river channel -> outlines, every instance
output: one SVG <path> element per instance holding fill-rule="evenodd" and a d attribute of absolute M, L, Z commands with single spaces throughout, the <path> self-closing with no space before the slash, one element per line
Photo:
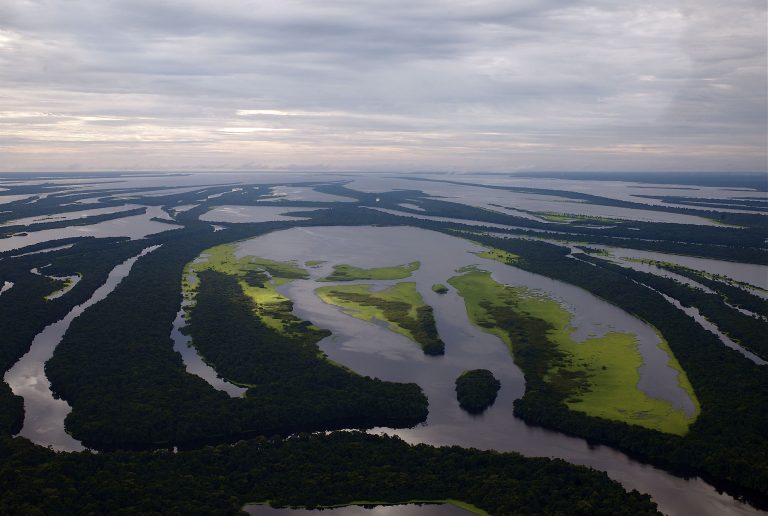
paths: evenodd
<path fill-rule="evenodd" d="M 522 396 L 525 387 L 522 373 L 514 364 L 505 345 L 496 337 L 480 331 L 468 321 L 464 302 L 452 288 L 445 296 L 431 292 L 432 283 L 444 283 L 462 265 L 475 264 L 491 272 L 497 281 L 538 290 L 560 301 L 573 315 L 574 336 L 577 340 L 615 330 L 635 333 L 644 362 L 639 388 L 653 396 L 664 399 L 689 412 L 691 401 L 677 383 L 676 372 L 668 367 L 666 354 L 657 346 L 658 338 L 651 327 L 581 289 L 473 255 L 480 248 L 468 241 L 417 228 L 326 227 L 318 228 L 299 228 L 273 233 L 239 243 L 237 257 L 252 255 L 282 261 L 326 260 L 320 267 L 310 269 L 312 279 L 294 281 L 280 288 L 293 301 L 296 315 L 334 333 L 319 343 L 326 355 L 362 374 L 392 381 L 419 383 L 430 400 L 430 414 L 425 424 L 406 430 L 374 429 L 378 432 L 399 435 L 408 442 L 471 447 L 519 452 L 526 455 L 556 457 L 605 471 L 628 488 L 651 494 L 663 512 L 670 514 L 752 514 L 758 512 L 720 493 L 700 479 L 686 480 L 632 460 L 624 454 L 603 446 L 590 446 L 583 440 L 528 425 L 513 416 L 513 401 Z M 423 266 L 405 281 L 415 281 L 424 300 L 433 307 L 438 329 L 447 346 L 444 357 L 427 357 L 413 342 L 378 325 L 355 319 L 317 298 L 313 289 L 326 284 L 315 280 L 330 273 L 333 264 L 345 263 L 360 267 L 377 267 L 408 263 L 419 259 Z M 464 369 L 487 368 L 503 383 L 496 403 L 481 416 L 470 416 L 459 408 L 453 389 L 454 380 Z M 379 281 L 359 281 L 384 286 L 395 282 Z"/>
<path fill-rule="evenodd" d="M 45 370 L 45 364 L 51 357 L 73 320 L 79 316 L 87 309 L 107 297 L 130 271 L 134 263 L 141 257 L 160 246 L 153 246 L 144 249 L 140 254 L 125 261 L 113 269 L 109 274 L 104 284 L 100 286 L 86 302 L 73 308 L 64 318 L 48 326 L 35 337 L 28 352 L 5 374 L 4 379 L 16 395 L 23 397 L 25 414 L 23 427 L 19 434 L 38 444 L 62 451 L 79 451 L 85 448 L 64 430 L 64 420 L 71 411 L 70 405 L 64 400 L 53 395 Z"/>

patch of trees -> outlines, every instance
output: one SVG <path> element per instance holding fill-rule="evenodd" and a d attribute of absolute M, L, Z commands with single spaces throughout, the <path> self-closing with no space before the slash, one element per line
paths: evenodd
<path fill-rule="evenodd" d="M 444 294 L 448 293 L 449 289 L 443 284 L 441 284 L 437 283 L 439 284 L 435 284 L 432 286 L 432 290 L 436 293 L 440 294 Z"/>
<path fill-rule="evenodd" d="M 228 445 L 175 453 L 167 452 L 72 453 L 58 454 L 22 439 L 0 439 L 0 476 L 4 483 L 0 495 L 0 514 L 236 514 L 245 503 L 270 501 L 274 506 L 319 506 L 347 503 L 356 500 L 382 500 L 393 503 L 419 499 L 427 500 L 460 499 L 492 514 L 659 515 L 648 495 L 626 491 L 604 473 L 552 459 L 523 457 L 517 454 L 470 450 L 454 447 L 409 446 L 398 438 L 340 431 L 329 435 L 296 435 L 286 440 L 259 438 Z"/>
<path fill-rule="evenodd" d="M 417 307 L 415 317 L 408 315 L 412 307 L 409 303 L 392 299 L 384 299 L 375 295 L 375 293 L 365 294 L 341 291 L 331 291 L 332 297 L 364 306 L 371 306 L 382 310 L 386 320 L 393 322 L 409 332 L 417 343 L 421 345 L 423 352 L 428 355 L 444 355 L 444 343 L 440 338 L 437 330 L 432 307 L 424 304 Z"/>
<path fill-rule="evenodd" d="M 141 215 L 146 212 L 146 207 L 139 208 L 98 215 L 88 216 L 80 218 L 68 220 L 60 220 L 23 225 L 0 226 L 0 238 L 4 238 L 9 237 L 16 233 L 23 232 L 36 231 L 94 224 L 111 220 L 132 216 Z"/>
<path fill-rule="evenodd" d="M 316 387 L 304 384 L 306 392 L 298 392 L 290 376 L 266 389 L 258 389 L 261 396 L 234 399 L 212 387 L 201 378 L 187 373 L 179 354 L 174 351 L 170 335 L 172 324 L 181 302 L 180 280 L 184 266 L 208 247 L 293 226 L 293 222 L 270 223 L 233 225 L 228 231 L 213 232 L 209 225 L 200 223 L 169 233 L 162 247 L 138 260 L 130 273 L 106 299 L 91 307 L 73 322 L 45 369 L 53 389 L 74 408 L 65 421 L 67 430 L 86 445 L 100 449 L 161 446 L 166 445 L 196 446 L 206 442 L 221 442 L 247 435 L 263 434 L 267 435 L 338 428 L 359 425 L 412 426 L 426 417 L 426 401 L 416 386 L 380 386 L 378 392 L 397 392 L 396 398 L 372 399 L 370 390 L 364 393 L 372 409 L 380 413 L 363 412 L 357 417 L 348 411 L 351 402 L 329 399 L 315 407 L 311 390 Z M 347 399 L 354 399 L 355 393 L 347 393 Z"/>
<path fill-rule="evenodd" d="M 462 204 L 427 198 L 418 198 L 418 204 L 426 211 L 418 211 L 402 207 L 393 201 L 386 203 L 384 196 L 380 202 L 369 199 L 364 203 L 371 207 L 385 207 L 404 212 L 401 216 L 342 203 L 332 204 L 332 209 L 315 212 L 302 212 L 303 216 L 312 217 L 312 223 L 323 223 L 329 225 L 408 225 L 440 231 L 449 230 L 480 232 L 484 231 L 555 240 L 574 241 L 665 253 L 678 254 L 745 263 L 768 264 L 768 252 L 762 248 L 765 230 L 760 227 L 753 227 L 733 229 L 713 226 L 638 222 L 617 222 L 613 228 L 602 229 L 573 226 L 569 224 L 547 223 L 500 213 Z M 416 217 L 425 215 L 517 226 L 512 228 L 485 227 L 455 222 L 425 220 Z M 415 202 L 413 197 L 394 198 L 399 202 Z M 328 193 L 342 193 L 329 188 Z"/>
<path fill-rule="evenodd" d="M 712 208 L 719 209 L 725 208 L 728 209 L 746 209 L 763 212 L 768 210 L 768 204 L 765 199 L 751 198 L 729 198 L 725 199 L 672 196 L 636 195 L 636 197 L 660 200 L 665 203 L 670 203 Z"/>
<path fill-rule="evenodd" d="M 730 223 L 748 227 L 765 227 L 768 222 L 768 217 L 756 214 L 710 211 L 658 205 L 654 205 L 636 202 L 565 190 L 548 189 L 538 188 L 489 185 L 480 185 L 463 182 L 444 180 L 417 178 L 402 178 L 412 180 L 444 183 L 499 190 L 503 190 L 520 193 L 555 196 L 571 199 L 581 202 L 598 205 L 672 213 L 704 217 L 717 220 L 726 220 Z"/>
<path fill-rule="evenodd" d="M 207 269 L 199 273 L 200 284 L 188 329 L 194 344 L 204 358 L 224 377 L 237 383 L 249 386 L 247 396 L 281 409 L 286 418 L 281 425 L 287 428 L 293 426 L 298 430 L 325 426 L 333 428 L 412 424 L 427 418 L 427 401 L 417 384 L 398 384 L 360 376 L 325 359 L 316 343 L 331 333 L 318 329 L 292 315 L 290 303 L 286 307 L 285 331 L 279 333 L 254 316 L 255 304 L 242 290 L 236 277 Z"/>
<path fill-rule="evenodd" d="M 744 347 L 764 359 L 768 359 L 768 342 L 765 337 L 768 333 L 768 322 L 763 319 L 745 314 L 729 306 L 721 295 L 716 293 L 708 293 L 701 289 L 684 284 L 674 279 L 660 276 L 655 274 L 634 270 L 606 262 L 598 258 L 580 255 L 580 259 L 597 264 L 604 268 L 618 272 L 633 280 L 665 294 L 677 300 L 685 307 L 695 307 L 706 318 L 715 324 L 718 328 Z"/>
<path fill-rule="evenodd" d="M 48 325 L 60 320 L 74 307 L 85 302 L 106 279 L 112 268 L 140 251 L 147 244 L 139 241 L 127 242 L 116 239 L 82 239 L 69 249 L 0 260 L 0 280 L 14 282 L 14 287 L 0 296 L 0 371 L 6 371 L 28 351 L 34 337 Z M 5 382 L 0 385 L 0 432 L 14 434 L 20 430 L 23 420 L 22 400 L 14 395 Z M 41 275 L 32 274 L 29 269 L 47 266 L 44 270 L 47 274 L 64 276 L 80 273 L 82 278 L 67 294 L 56 299 L 46 300 L 45 296 L 62 287 L 64 283 Z"/>
<path fill-rule="evenodd" d="M 496 398 L 501 385 L 500 381 L 494 377 L 491 371 L 484 369 L 478 369 L 474 370 L 466 371 L 456 379 L 455 386 L 457 398 L 462 409 L 473 414 L 477 414 L 481 413 L 493 404 Z"/>
<path fill-rule="evenodd" d="M 621 423 L 587 416 L 567 409 L 556 389 L 539 388 L 535 383 L 535 376 L 526 374 L 526 394 L 515 402 L 515 414 L 530 423 L 540 425 L 618 448 L 638 458 L 678 472 L 701 475 L 737 496 L 742 496 L 754 503 L 766 504 L 768 497 L 768 383 L 765 367 L 757 366 L 737 352 L 724 346 L 717 337 L 700 326 L 683 312 L 670 304 L 657 292 L 634 281 L 629 269 L 611 267 L 606 263 L 589 263 L 568 258 L 569 249 L 542 242 L 498 238 L 487 236 L 473 236 L 473 240 L 522 256 L 515 265 L 526 270 L 576 285 L 648 322 L 660 331 L 686 373 L 701 403 L 701 413 L 684 438 Z M 532 368 L 539 362 L 543 368 L 548 358 L 531 350 Z"/>
<path fill-rule="evenodd" d="M 716 292 L 726 301 L 730 304 L 757 314 L 768 314 L 768 300 L 764 299 L 726 281 L 699 272 L 688 268 L 672 264 L 658 263 L 656 265 L 669 271 L 689 278 Z"/>

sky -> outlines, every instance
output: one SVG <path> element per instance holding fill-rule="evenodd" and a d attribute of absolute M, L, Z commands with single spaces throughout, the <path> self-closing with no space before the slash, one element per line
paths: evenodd
<path fill-rule="evenodd" d="M 602 0 L 270 0 L 1 0 L 0 5 L 0 171 L 181 170 L 303 170 L 418 171 L 767 171 L 766 5 L 765 0 Z"/>

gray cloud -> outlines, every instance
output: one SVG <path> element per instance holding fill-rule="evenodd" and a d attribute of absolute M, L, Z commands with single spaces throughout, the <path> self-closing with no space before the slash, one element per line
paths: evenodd
<path fill-rule="evenodd" d="M 766 154 L 766 51 L 765 6 L 761 1 L 727 0 L 623 2 L 619 1 L 512 1 L 384 0 L 312 2 L 308 0 L 262 3 L 247 0 L 183 1 L 9 0 L 0 4 L 0 151 L 4 156 L 0 169 L 56 169 L 73 162 L 83 169 L 238 168 L 257 162 L 266 167 L 377 169 L 470 169 L 764 170 Z M 293 113 L 289 116 L 269 115 L 269 110 Z"/>

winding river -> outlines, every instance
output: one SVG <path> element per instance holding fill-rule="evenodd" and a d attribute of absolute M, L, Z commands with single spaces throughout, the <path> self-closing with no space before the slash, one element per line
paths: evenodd
<path fill-rule="evenodd" d="M 35 337 L 28 352 L 5 374 L 4 379 L 16 395 L 23 397 L 25 414 L 23 427 L 19 434 L 38 444 L 62 451 L 79 451 L 84 449 L 81 443 L 68 434 L 64 427 L 64 420 L 71 411 L 69 404 L 64 400 L 53 395 L 45 371 L 45 364 L 51 357 L 73 320 L 90 307 L 107 297 L 130 271 L 134 263 L 141 257 L 160 247 L 153 246 L 144 249 L 140 254 L 125 261 L 114 268 L 109 274 L 105 283 L 95 290 L 92 296 L 84 303 L 75 307 L 61 320 L 49 325 Z"/>
<path fill-rule="evenodd" d="M 430 400 L 430 413 L 426 423 L 412 429 L 396 430 L 381 428 L 372 431 L 398 435 L 408 442 L 471 447 L 519 452 L 526 455 L 554 457 L 603 470 L 628 488 L 650 493 L 666 514 L 757 514 L 755 510 L 717 491 L 712 486 L 697 478 L 686 480 L 632 460 L 624 454 L 604 446 L 590 446 L 583 440 L 526 424 L 512 415 L 513 401 L 524 393 L 523 374 L 514 364 L 505 345 L 496 337 L 480 331 L 469 322 L 464 303 L 453 289 L 443 296 L 432 292 L 431 285 L 453 276 L 457 267 L 474 263 L 491 272 L 497 281 L 540 290 L 560 301 L 573 314 L 574 338 L 579 339 L 617 329 L 636 334 L 643 359 L 640 388 L 687 411 L 691 409 L 690 399 L 678 385 L 675 371 L 666 366 L 667 356 L 658 346 L 658 338 L 651 327 L 581 289 L 470 254 L 481 248 L 464 240 L 417 228 L 326 227 L 318 228 L 299 228 L 273 233 L 239 243 L 237 256 L 253 255 L 281 261 L 327 260 L 324 264 L 310 270 L 313 279 L 292 281 L 279 289 L 292 300 L 296 315 L 334 333 L 319 344 L 328 356 L 362 374 L 392 381 L 419 383 Z M 438 329 L 447 346 L 444 357 L 426 357 L 413 342 L 380 326 L 350 317 L 315 296 L 316 279 L 329 273 L 333 264 L 346 263 L 361 267 L 389 266 L 420 260 L 423 266 L 411 277 L 426 302 L 433 306 Z M 452 384 L 461 371 L 474 368 L 489 368 L 503 385 L 495 404 L 481 416 L 470 416 L 458 407 Z M 385 286 L 393 281 L 360 281 Z"/>

